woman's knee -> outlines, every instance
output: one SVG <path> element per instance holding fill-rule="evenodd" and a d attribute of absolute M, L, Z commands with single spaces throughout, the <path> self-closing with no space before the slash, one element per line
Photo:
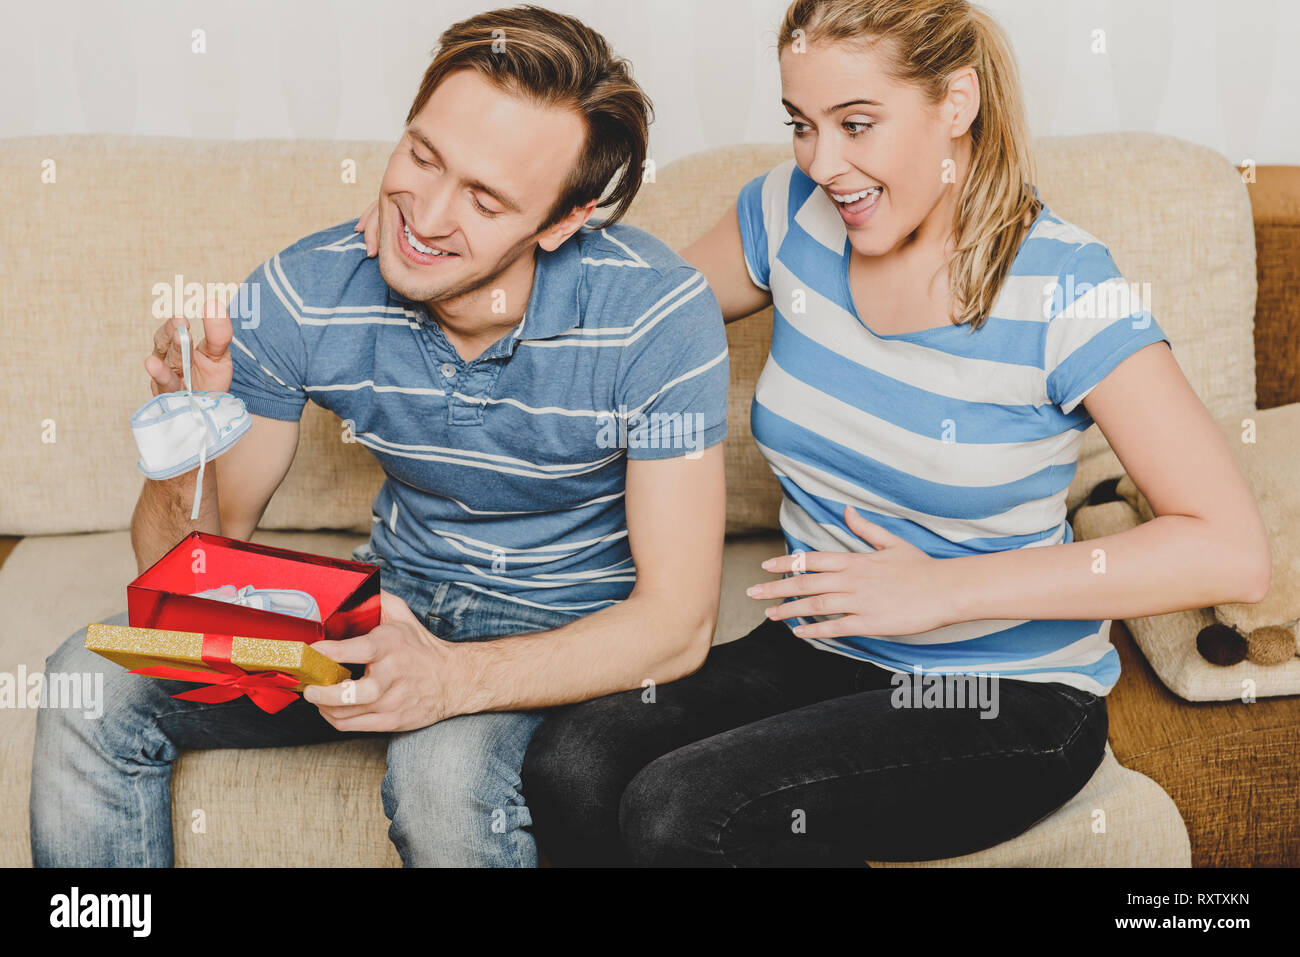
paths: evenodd
<path fill-rule="evenodd" d="M 637 866 L 689 866 L 722 864 L 721 838 L 733 809 L 715 763 L 704 749 L 688 747 L 661 757 L 647 765 L 632 780 L 623 793 L 619 809 L 619 831 L 624 846 Z"/>
<path fill-rule="evenodd" d="M 640 719 L 644 708 L 638 693 L 633 691 L 607 696 L 557 710 L 547 715 L 530 742 L 523 764 L 523 785 L 530 805 L 569 809 L 574 813 L 583 813 L 594 805 L 617 804 L 622 789 L 646 761 L 640 758 L 646 748 L 637 742 L 644 737 Z"/>

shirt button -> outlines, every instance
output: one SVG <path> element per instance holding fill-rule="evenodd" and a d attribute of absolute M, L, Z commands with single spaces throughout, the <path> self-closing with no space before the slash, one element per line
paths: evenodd
<path fill-rule="evenodd" d="M 444 363 L 440 370 L 445 378 L 450 379 L 454 377 L 456 373 L 456 367 L 450 363 Z"/>

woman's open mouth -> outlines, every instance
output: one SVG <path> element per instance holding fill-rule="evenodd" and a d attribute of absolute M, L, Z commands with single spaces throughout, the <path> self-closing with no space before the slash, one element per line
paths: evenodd
<path fill-rule="evenodd" d="M 883 192 L 883 187 L 878 186 L 846 194 L 841 194 L 828 192 L 845 222 L 849 227 L 858 227 L 864 225 L 869 218 Z"/>

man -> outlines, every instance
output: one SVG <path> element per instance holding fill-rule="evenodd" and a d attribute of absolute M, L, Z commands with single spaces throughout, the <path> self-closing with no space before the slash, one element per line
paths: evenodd
<path fill-rule="evenodd" d="M 613 221 L 624 213 L 640 185 L 649 103 L 600 36 L 572 18 L 525 6 L 483 14 L 448 28 L 424 78 L 380 187 L 377 261 L 347 223 L 308 237 L 267 261 L 249 280 L 263 284 L 260 316 L 238 326 L 211 310 L 193 361 L 194 388 L 234 392 L 254 417 L 250 431 L 206 470 L 199 520 L 188 520 L 196 473 L 145 483 L 131 529 L 142 570 L 193 529 L 249 538 L 292 461 L 307 398 L 337 414 L 388 475 L 373 505 L 371 538 L 353 556 L 382 566 L 383 623 L 369 634 L 313 646 L 338 661 L 366 665 L 364 678 L 313 689 L 277 715 L 264 714 L 246 698 L 214 706 L 176 700 L 177 683 L 135 676 L 90 657 L 78 632 L 48 660 L 49 670 L 106 670 L 107 712 L 98 723 L 55 709 L 40 712 L 31 800 L 33 857 L 38 865 L 171 865 L 170 764 L 184 748 L 290 745 L 376 732 L 391 733 L 382 796 L 392 839 L 405 865 L 534 865 L 537 856 L 518 776 L 523 754 L 544 708 L 682 677 L 704 662 L 716 618 L 724 517 L 723 455 L 728 361 L 720 311 L 702 276 L 650 235 Z M 182 389 L 175 319 L 159 330 L 147 364 L 155 393 Z M 586 227 L 595 208 L 615 206 L 605 228 Z"/>

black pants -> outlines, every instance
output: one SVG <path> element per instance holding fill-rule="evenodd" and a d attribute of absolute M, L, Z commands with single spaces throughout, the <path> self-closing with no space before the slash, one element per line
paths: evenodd
<path fill-rule="evenodd" d="M 966 854 L 1004 842 L 1021 833 L 1068 801 L 1085 785 L 1102 760 L 1109 727 L 1105 698 L 1062 684 L 1003 679 L 985 684 L 997 709 L 968 701 L 964 707 L 900 707 L 889 670 L 814 648 L 780 622 L 766 621 L 744 638 L 713 648 L 703 668 L 687 678 L 655 688 L 625 692 L 552 710 L 531 741 L 523 766 L 523 787 L 541 852 L 555 865 L 862 865 L 864 861 L 930 860 Z"/>

